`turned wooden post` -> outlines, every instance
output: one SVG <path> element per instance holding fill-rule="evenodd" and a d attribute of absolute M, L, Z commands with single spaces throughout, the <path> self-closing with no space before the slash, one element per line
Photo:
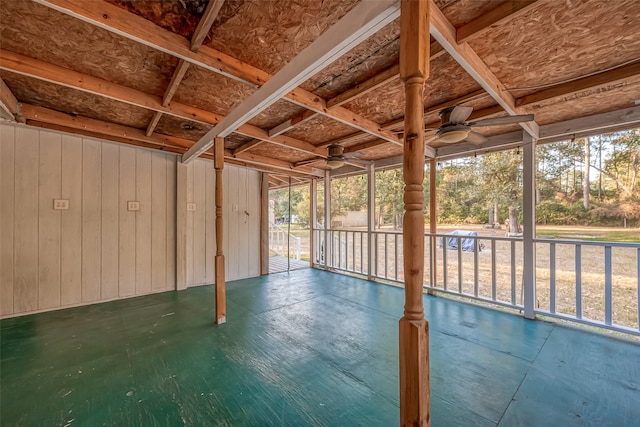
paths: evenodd
<path fill-rule="evenodd" d="M 405 133 L 403 161 L 403 173 L 405 185 L 404 198 L 405 210 L 403 226 L 403 239 L 405 282 L 405 298 L 404 317 L 399 321 L 400 407 L 401 426 L 430 426 L 430 407 L 428 325 L 424 317 L 423 301 L 424 255 L 424 224 L 423 207 L 424 203 L 423 186 L 425 157 L 424 137 L 423 96 L 424 82 L 429 72 L 429 0 L 401 0 L 400 76 L 405 85 Z"/>
<path fill-rule="evenodd" d="M 215 268 L 216 317 L 215 324 L 222 324 L 226 322 L 226 300 L 225 277 L 225 260 L 223 252 L 223 179 L 224 157 L 224 138 L 215 138 L 214 145 L 215 190 L 216 222 L 216 245 Z"/>

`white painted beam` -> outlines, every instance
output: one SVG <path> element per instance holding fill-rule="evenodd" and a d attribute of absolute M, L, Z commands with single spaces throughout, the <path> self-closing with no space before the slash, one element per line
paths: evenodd
<path fill-rule="evenodd" d="M 363 1 L 354 8 L 285 66 L 261 87 L 246 99 L 217 125 L 206 134 L 190 149 L 183 156 L 182 161 L 187 162 L 205 152 L 213 143 L 213 138 L 226 136 L 277 101 L 305 81 L 399 16 L 399 4 L 392 0 L 382 1 Z"/>
<path fill-rule="evenodd" d="M 522 110 L 516 107 L 514 98 L 502 83 L 468 44 L 464 43 L 458 44 L 456 36 L 456 29 L 448 20 L 432 0 L 431 9 L 431 17 L 430 30 L 431 34 L 442 46 L 460 65 L 503 109 L 511 115 L 523 114 Z M 533 137 L 537 139 L 539 130 L 538 125 L 534 122 L 525 122 L 520 124 L 525 131 Z"/>

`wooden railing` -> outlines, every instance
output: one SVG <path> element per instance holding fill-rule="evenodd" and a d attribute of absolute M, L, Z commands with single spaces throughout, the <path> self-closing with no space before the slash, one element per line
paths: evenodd
<path fill-rule="evenodd" d="M 533 285 L 535 301 L 526 301 L 525 282 L 523 263 L 524 241 L 518 237 L 455 236 L 447 234 L 426 234 L 425 239 L 425 289 L 463 297 L 522 311 L 529 302 L 537 315 L 553 317 L 640 336 L 640 243 L 626 243 L 549 239 L 533 239 L 536 257 Z M 404 280 L 403 241 L 401 232 L 346 230 L 314 230 L 314 249 L 316 264 L 332 270 L 365 275 L 372 279 L 391 282 L 402 285 Z M 463 251 L 462 239 L 471 239 L 470 251 Z M 455 249 L 447 248 L 446 239 L 453 239 Z M 324 242 L 329 238 L 328 259 Z M 371 250 L 371 269 L 368 261 Z"/>

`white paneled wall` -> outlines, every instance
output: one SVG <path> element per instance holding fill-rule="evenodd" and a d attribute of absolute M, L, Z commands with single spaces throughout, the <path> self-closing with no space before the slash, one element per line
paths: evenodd
<path fill-rule="evenodd" d="M 175 289 L 175 193 L 176 159 L 173 155 L 34 128 L 0 124 L 0 314 L 4 316 L 96 302 Z M 54 199 L 69 200 L 68 210 L 53 210 Z M 139 201 L 140 211 L 127 211 L 127 201 Z"/>
<path fill-rule="evenodd" d="M 177 179 L 178 164 L 176 155 L 62 133 L 18 125 L 0 124 L 0 317 L 105 301 L 176 289 L 178 259 L 184 260 L 186 286 L 209 284 L 214 282 L 215 232 L 215 172 L 211 161 L 198 159 L 186 165 L 185 188 L 179 190 Z M 260 172 L 246 168 L 224 165 L 224 250 L 227 281 L 260 275 Z M 185 249 L 182 258 L 177 251 L 180 246 L 176 229 L 184 230 Z M 53 210 L 54 199 L 69 200 L 68 210 Z M 128 211 L 129 201 L 139 202 L 139 211 Z M 182 192 L 187 203 L 177 203 L 177 196 Z M 196 209 L 187 211 L 187 204 L 194 204 Z"/>
<path fill-rule="evenodd" d="M 224 195 L 224 239 L 225 269 L 227 281 L 256 276 L 260 274 L 260 173 L 251 169 L 225 164 L 223 175 Z M 215 234 L 215 174 L 212 161 L 197 159 L 187 164 L 187 186 L 186 203 L 195 205 L 195 211 L 186 211 L 186 285 L 191 286 L 214 283 L 214 259 L 216 251 Z"/>

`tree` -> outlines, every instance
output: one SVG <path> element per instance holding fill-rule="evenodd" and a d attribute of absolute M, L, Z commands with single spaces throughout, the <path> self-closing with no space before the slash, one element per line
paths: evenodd
<path fill-rule="evenodd" d="M 590 163 L 591 159 L 590 152 L 590 146 L 591 142 L 589 138 L 584 138 L 584 160 L 583 183 L 583 205 L 586 210 L 590 209 L 589 208 L 590 200 L 590 180 L 589 176 L 590 172 Z"/>

